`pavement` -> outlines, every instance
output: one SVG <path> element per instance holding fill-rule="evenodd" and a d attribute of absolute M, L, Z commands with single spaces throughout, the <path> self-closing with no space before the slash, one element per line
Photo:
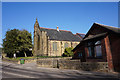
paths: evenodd
<path fill-rule="evenodd" d="M 119 76 L 119 74 L 117 73 L 113 73 L 115 74 L 111 73 L 96 72 L 88 71 L 83 71 L 75 70 L 65 69 L 51 68 L 37 67 L 37 64 L 35 63 L 18 64 L 17 64 L 6 62 L 2 62 L 2 68 L 1 66 L 2 72 L 2 76 L 3 80 L 7 79 L 8 78 L 12 78 L 12 79 L 13 80 L 13 78 L 17 78 L 17 79 L 18 80 L 18 78 L 28 78 L 31 80 L 32 77 L 32 79 L 34 78 L 36 80 L 36 78 L 39 79 L 45 79 L 49 80 L 54 79 L 61 79 L 61 78 L 66 79 L 75 78 L 73 79 L 78 80 L 82 78 L 83 79 L 91 80 L 94 79 L 105 79 L 103 78 L 107 79 L 105 78 L 112 79 L 118 79 L 116 80 L 120 79 Z"/>

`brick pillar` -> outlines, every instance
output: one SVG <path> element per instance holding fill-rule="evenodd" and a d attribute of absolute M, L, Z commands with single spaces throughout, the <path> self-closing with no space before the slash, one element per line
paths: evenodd
<path fill-rule="evenodd" d="M 108 67 L 110 71 L 113 71 L 114 70 L 113 67 L 112 54 L 111 50 L 110 45 L 109 37 L 107 35 L 104 39 L 105 41 L 105 45 L 107 57 Z"/>

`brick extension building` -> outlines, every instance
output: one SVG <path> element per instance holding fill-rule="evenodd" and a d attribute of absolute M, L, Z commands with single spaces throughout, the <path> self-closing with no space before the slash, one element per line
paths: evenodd
<path fill-rule="evenodd" d="M 120 28 L 113 27 L 99 24 L 98 23 L 94 23 L 83 39 L 74 49 L 74 54 L 73 59 L 81 59 L 82 62 L 108 62 L 108 66 L 109 70 L 114 71 L 112 70 L 119 71 L 120 71 Z"/>
<path fill-rule="evenodd" d="M 34 25 L 34 56 L 60 56 L 64 53 L 64 49 L 67 47 L 73 47 L 73 48 L 81 41 L 84 34 L 78 34 L 80 35 L 76 34 L 74 35 L 71 31 L 61 30 L 59 30 L 58 26 L 57 29 L 52 29 L 40 27 L 38 22 L 36 18 L 36 21 Z"/>

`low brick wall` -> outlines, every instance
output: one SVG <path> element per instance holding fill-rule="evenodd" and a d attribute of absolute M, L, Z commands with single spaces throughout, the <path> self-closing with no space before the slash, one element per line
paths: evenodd
<path fill-rule="evenodd" d="M 70 60 L 62 59 L 58 61 L 58 65 L 60 69 L 79 69 L 80 67 L 81 61 L 79 60 Z"/>
<path fill-rule="evenodd" d="M 75 69 L 79 70 L 92 71 L 108 71 L 108 63 L 106 62 L 81 62 L 78 60 L 60 60 L 58 64 L 60 69 Z"/>
<path fill-rule="evenodd" d="M 45 58 L 37 60 L 37 62 L 38 66 L 42 67 L 46 67 L 55 68 L 53 67 L 57 68 L 57 59 L 43 59 Z"/>
<path fill-rule="evenodd" d="M 25 59 L 25 62 L 23 63 L 29 63 L 36 62 L 37 59 L 35 58 L 31 58 L 33 59 Z M 20 64 L 20 60 L 19 59 L 18 64 Z"/>
<path fill-rule="evenodd" d="M 98 71 L 96 70 L 101 71 L 108 71 L 108 63 L 106 62 L 82 62 L 80 67 L 82 70 L 93 71 Z"/>
<path fill-rule="evenodd" d="M 1 60 L 4 61 L 12 63 L 19 64 L 19 61 L 12 60 L 4 58 Z"/>
<path fill-rule="evenodd" d="M 38 66 L 41 67 L 48 67 L 52 68 L 67 69 L 74 69 L 78 70 L 93 71 L 108 71 L 108 63 L 106 62 L 81 62 L 80 60 L 76 60 L 64 59 L 52 58 L 46 59 L 47 58 L 43 59 L 38 59 L 37 62 Z"/>
<path fill-rule="evenodd" d="M 58 65 L 58 61 L 61 59 L 71 60 L 70 59 L 72 58 L 70 57 L 66 57 L 68 58 L 41 58 L 37 59 L 37 63 L 39 67 L 45 67 L 56 68 L 60 67 Z"/>
<path fill-rule="evenodd" d="M 36 62 L 37 58 L 34 58 L 30 59 L 25 59 L 25 63 L 29 63 Z"/>

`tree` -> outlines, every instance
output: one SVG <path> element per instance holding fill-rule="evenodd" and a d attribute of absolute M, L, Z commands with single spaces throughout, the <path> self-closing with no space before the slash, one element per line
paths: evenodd
<path fill-rule="evenodd" d="M 13 53 L 14 55 L 18 49 L 17 39 L 18 33 L 19 35 L 19 30 L 17 29 L 12 29 L 14 30 L 9 30 L 7 31 L 4 39 L 3 40 L 3 49 L 5 53 L 7 53 L 11 58 Z"/>
<path fill-rule="evenodd" d="M 29 49 L 32 48 L 32 42 L 31 33 L 27 32 L 29 31 L 24 30 L 22 31 L 20 31 L 20 33 L 17 38 L 19 47 L 19 50 L 24 52 L 25 56 L 26 57 L 27 57 L 26 52 L 27 51 L 31 50 Z"/>
<path fill-rule="evenodd" d="M 62 56 L 67 57 L 72 57 L 73 55 L 73 50 L 72 52 L 73 48 L 71 47 L 67 47 L 69 48 L 65 48 L 65 50 Z"/>
<path fill-rule="evenodd" d="M 20 52 L 24 52 L 26 56 L 26 51 L 28 51 L 31 47 L 32 49 L 32 42 L 31 33 L 27 32 L 29 31 L 23 30 L 21 31 L 17 29 L 12 29 L 14 30 L 9 30 L 7 31 L 4 39 L 3 40 L 3 48 L 4 52 L 8 54 L 9 57 L 13 57 L 13 54 L 15 54 L 19 51 Z"/>

